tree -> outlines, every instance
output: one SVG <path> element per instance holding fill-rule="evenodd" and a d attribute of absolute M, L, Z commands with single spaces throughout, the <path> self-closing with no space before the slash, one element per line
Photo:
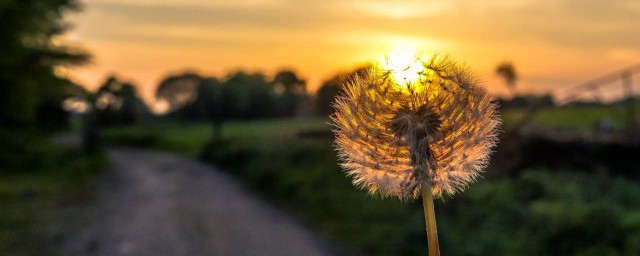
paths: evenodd
<path fill-rule="evenodd" d="M 159 85 L 156 90 L 155 96 L 158 100 L 167 104 L 169 112 L 171 112 L 181 108 L 196 99 L 196 89 L 202 79 L 200 75 L 188 72 L 183 74 L 170 76 L 164 79 Z"/>
<path fill-rule="evenodd" d="M 320 87 L 316 93 L 315 102 L 315 111 L 317 115 L 324 117 L 330 115 L 333 111 L 332 104 L 335 98 L 340 94 L 341 90 L 341 83 L 339 82 L 337 77 L 335 77 L 324 82 L 322 86 Z"/>
<path fill-rule="evenodd" d="M 306 92 L 304 81 L 300 79 L 293 73 L 288 73 L 283 72 L 271 81 L 267 80 L 264 74 L 258 73 L 248 73 L 240 71 L 230 74 L 225 78 L 220 80 L 213 77 L 201 77 L 196 75 L 199 81 L 194 87 L 193 92 L 189 92 L 189 100 L 185 100 L 183 105 L 175 104 L 168 116 L 172 118 L 188 121 L 203 121 L 212 122 L 216 127 L 226 120 L 237 119 L 253 119 L 283 116 L 282 104 L 288 104 L 292 105 L 289 115 L 295 112 L 300 97 L 304 97 Z M 165 89 L 169 91 L 169 83 L 165 83 Z M 285 101 L 285 96 L 296 100 Z M 276 91 L 279 86 L 282 90 L 279 95 Z"/>
<path fill-rule="evenodd" d="M 500 64 L 499 64 L 496 69 L 496 74 L 502 78 L 505 82 L 506 85 L 511 92 L 512 96 L 515 96 L 517 92 L 516 91 L 516 82 L 518 78 L 515 68 L 512 63 L 508 62 L 504 62 Z"/>
<path fill-rule="evenodd" d="M 294 71 L 290 70 L 282 70 L 277 73 L 274 78 L 272 82 L 275 88 L 276 93 L 288 93 L 300 95 L 306 93 L 306 84 L 305 80 L 301 80 Z"/>
<path fill-rule="evenodd" d="M 276 113 L 280 116 L 293 116 L 299 109 L 306 95 L 306 82 L 297 76 L 294 71 L 288 70 L 282 70 L 277 73 L 271 83 L 272 83 L 274 90 L 277 95 L 276 103 L 277 107 Z"/>
<path fill-rule="evenodd" d="M 100 126 L 120 125 L 132 125 L 136 123 L 145 116 L 149 115 L 149 111 L 143 101 L 138 97 L 136 87 L 130 83 L 121 81 L 113 76 L 108 78 L 98 90 L 92 98 L 96 100 L 93 104 L 98 120 Z"/>
<path fill-rule="evenodd" d="M 59 0 L 55 1 L 39 0 L 4 0 L 0 5 L 0 17 L 4 24 L 0 28 L 0 47 L 2 54 L 0 61 L 0 114 L 1 126 L 5 128 L 14 128 L 32 127 L 38 125 L 38 118 L 47 118 L 61 114 L 49 108 L 58 108 L 63 101 L 62 92 L 64 88 L 71 85 L 70 81 L 55 74 L 55 70 L 70 65 L 85 64 L 90 56 L 82 50 L 59 44 L 54 44 L 52 39 L 64 33 L 70 26 L 63 22 L 63 15 L 68 12 L 78 10 L 79 6 L 76 0 Z"/>
<path fill-rule="evenodd" d="M 263 74 L 258 73 L 250 74 L 240 71 L 229 76 L 223 84 L 223 94 L 226 98 L 223 107 L 223 111 L 229 113 L 233 118 L 248 119 L 271 117 L 275 116 L 274 101 L 274 94 L 272 87 Z"/>
<path fill-rule="evenodd" d="M 201 120 L 205 120 L 211 123 L 213 133 L 212 142 L 216 142 L 221 139 L 223 122 L 231 117 L 230 113 L 224 112 L 224 104 L 233 104 L 226 101 L 223 92 L 222 84 L 215 78 L 208 78 L 202 80 L 197 89 L 197 98 L 193 105 L 198 112 L 198 115 Z"/>
<path fill-rule="evenodd" d="M 336 97 L 342 92 L 343 84 L 357 76 L 363 76 L 369 67 L 370 66 L 364 65 L 365 66 L 358 67 L 351 71 L 339 73 L 324 82 L 317 92 L 315 99 L 315 104 L 314 108 L 317 115 L 325 117 L 333 113 L 332 105 Z"/>

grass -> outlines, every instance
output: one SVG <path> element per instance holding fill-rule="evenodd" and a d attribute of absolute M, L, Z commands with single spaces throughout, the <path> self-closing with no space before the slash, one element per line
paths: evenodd
<path fill-rule="evenodd" d="M 577 133 L 591 133 L 598 124 L 607 123 L 615 130 L 621 130 L 626 128 L 628 120 L 627 119 L 628 103 L 603 106 L 570 106 L 559 108 L 544 108 L 537 112 L 533 120 L 533 126 L 536 128 L 557 131 L 567 131 Z M 525 113 L 523 110 L 511 110 L 503 113 L 504 122 L 506 127 L 523 117 Z M 634 101 L 635 107 L 635 118 L 636 122 L 640 122 L 640 104 Z"/>
<path fill-rule="evenodd" d="M 208 124 L 161 123 L 159 124 L 148 124 L 139 126 L 123 128 L 108 129 L 104 131 L 103 136 L 106 141 L 138 146 L 169 151 L 189 156 L 197 156 L 205 145 L 210 140 L 212 133 L 212 127 Z M 263 120 L 225 123 L 223 127 L 223 139 L 228 140 L 251 141 L 263 141 L 266 139 L 273 139 L 284 136 L 288 136 L 302 131 L 317 130 L 329 130 L 331 126 L 326 123 L 327 121 L 319 119 L 302 119 L 282 121 L 278 120 Z"/>
<path fill-rule="evenodd" d="M 101 153 L 87 154 L 74 149 L 39 141 L 31 154 L 22 159 L 26 163 L 19 166 L 14 166 L 9 169 L 1 168 L 0 173 L 0 251 L 2 255 L 51 255 L 53 244 L 51 230 L 47 230 L 51 224 L 57 221 L 52 213 L 55 209 L 86 200 L 90 194 L 90 186 L 97 172 L 106 166 L 107 160 Z"/>

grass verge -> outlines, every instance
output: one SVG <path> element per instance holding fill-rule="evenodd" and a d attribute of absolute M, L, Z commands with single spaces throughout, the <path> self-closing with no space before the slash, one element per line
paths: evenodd
<path fill-rule="evenodd" d="M 29 155 L 22 155 L 19 160 L 16 156 L 12 156 L 14 164 L 8 168 L 4 167 L 0 170 L 0 251 L 2 255 L 48 255 L 55 254 L 52 250 L 55 238 L 51 236 L 50 224 L 56 221 L 51 213 L 59 208 L 78 203 L 88 199 L 91 194 L 91 187 L 98 172 L 106 167 L 108 162 L 105 156 L 100 153 L 87 154 L 79 150 L 59 145 L 51 144 L 41 139 L 28 139 L 29 148 Z"/>

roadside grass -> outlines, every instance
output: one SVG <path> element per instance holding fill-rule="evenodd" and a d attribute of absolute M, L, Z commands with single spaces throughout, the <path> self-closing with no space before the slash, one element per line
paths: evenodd
<path fill-rule="evenodd" d="M 107 160 L 105 156 L 99 153 L 88 154 L 72 148 L 51 144 L 44 140 L 29 140 L 33 147 L 29 155 L 23 155 L 19 165 L 0 169 L 0 251 L 2 255 L 52 255 L 55 241 L 49 229 L 57 220 L 53 216 L 53 211 L 66 205 L 78 203 L 89 198 L 92 183 L 97 173 L 107 165 Z"/>
<path fill-rule="evenodd" d="M 582 254 L 590 255 L 640 253 L 640 228 L 636 212 L 640 209 L 640 188 L 639 184 L 616 178 L 610 178 L 605 174 L 599 176 L 543 170 L 525 170 L 521 176 L 512 179 L 482 180 L 457 197 L 436 201 L 442 251 L 450 255 L 559 255 Z M 292 137 L 280 138 L 260 144 L 234 141 L 205 157 L 209 161 L 223 167 L 264 196 L 285 207 L 336 241 L 370 255 L 418 255 L 427 251 L 422 209 L 419 202 L 401 202 L 394 198 L 381 198 L 369 195 L 351 186 L 351 181 L 339 168 L 330 139 Z"/>

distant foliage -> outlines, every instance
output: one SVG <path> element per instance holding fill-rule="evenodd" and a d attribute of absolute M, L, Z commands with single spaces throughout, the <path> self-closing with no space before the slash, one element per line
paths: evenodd
<path fill-rule="evenodd" d="M 332 105 L 336 98 L 343 90 L 342 86 L 349 80 L 359 76 L 363 75 L 368 66 L 363 66 L 357 68 L 354 70 L 344 73 L 340 73 L 332 77 L 324 82 L 318 90 L 315 97 L 314 104 L 314 111 L 316 115 L 323 117 L 328 117 L 334 110 Z"/>
<path fill-rule="evenodd" d="M 514 66 L 511 62 L 503 62 L 498 65 L 496 69 L 496 75 L 500 76 L 505 82 L 506 85 L 511 92 L 514 97 L 516 93 L 516 83 L 518 79 L 518 75 Z"/>
<path fill-rule="evenodd" d="M 93 98 L 92 107 L 97 119 L 97 124 L 101 126 L 124 125 L 132 125 L 138 123 L 143 119 L 149 116 L 150 113 L 147 107 L 137 94 L 136 86 L 127 82 L 120 81 L 115 77 L 110 77 L 105 82 L 91 98 Z"/>
<path fill-rule="evenodd" d="M 229 98 L 228 104 L 224 104 L 228 107 L 229 112 L 234 118 L 245 119 L 251 119 L 263 117 L 271 117 L 275 116 L 275 92 L 263 74 L 257 73 L 251 74 L 242 72 L 238 72 L 229 76 L 224 83 L 224 91 Z"/>
<path fill-rule="evenodd" d="M 169 111 L 174 111 L 181 108 L 195 100 L 197 96 L 196 91 L 197 86 L 199 85 L 203 78 L 197 74 L 188 72 L 180 75 L 173 75 L 166 78 L 159 84 L 156 90 L 156 99 L 167 104 Z"/>
<path fill-rule="evenodd" d="M 273 79 L 269 80 L 263 73 L 248 73 L 241 71 L 230 74 L 223 79 L 212 77 L 203 77 L 192 74 L 186 74 L 165 79 L 160 85 L 155 96 L 160 100 L 168 102 L 170 111 L 167 116 L 176 119 L 191 121 L 203 121 L 217 123 L 228 120 L 245 119 L 254 119 L 278 117 L 290 117 L 296 115 L 308 98 L 306 90 L 306 82 L 300 78 L 293 71 L 287 70 L 277 73 Z"/>
<path fill-rule="evenodd" d="M 300 79 L 293 71 L 288 70 L 284 70 L 277 73 L 271 83 L 276 94 L 276 115 L 281 116 L 292 116 L 296 114 L 306 99 L 306 81 Z"/>
<path fill-rule="evenodd" d="M 222 84 L 217 78 L 206 78 L 201 80 L 196 89 L 196 93 L 197 97 L 195 101 L 187 106 L 185 106 L 185 115 L 191 113 L 193 119 L 200 120 L 207 120 L 213 122 L 220 122 L 230 117 L 229 113 L 225 112 L 225 107 L 226 101 Z"/>
<path fill-rule="evenodd" d="M 202 76 L 191 72 L 169 76 L 160 83 L 155 94 L 157 100 L 168 105 L 167 117 L 179 120 L 201 122 L 222 122 L 226 120 L 251 119 L 281 117 L 291 117 L 312 112 L 320 116 L 327 116 L 334 111 L 331 106 L 336 96 L 340 94 L 342 84 L 351 78 L 362 74 L 369 66 L 361 66 L 351 71 L 338 74 L 324 82 L 313 99 L 310 98 L 306 81 L 294 71 L 285 69 L 278 72 L 270 79 L 262 73 L 249 73 L 242 71 L 231 73 L 222 78 Z"/>

